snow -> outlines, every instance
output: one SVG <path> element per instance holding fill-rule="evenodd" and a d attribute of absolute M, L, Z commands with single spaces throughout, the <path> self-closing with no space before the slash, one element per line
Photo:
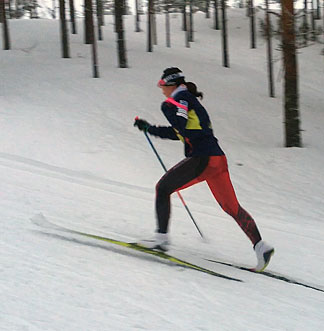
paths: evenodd
<path fill-rule="evenodd" d="M 265 42 L 259 38 L 257 50 L 249 49 L 249 23 L 244 10 L 232 9 L 228 11 L 230 63 L 231 68 L 222 68 L 220 32 L 212 29 L 212 21 L 205 19 L 203 14 L 195 15 L 195 40 L 190 49 L 185 48 L 180 16 L 172 15 L 172 49 L 165 48 L 163 16 L 158 17 L 159 26 L 158 43 L 153 53 L 146 53 L 146 33 L 134 33 L 134 17 L 126 16 L 126 31 L 129 69 L 118 69 L 112 18 L 107 16 L 103 42 L 98 42 L 100 79 L 92 78 L 90 47 L 83 45 L 82 21 L 78 22 L 79 35 L 70 35 L 72 59 L 60 59 L 59 22 L 52 20 L 9 20 L 13 50 L 0 52 L 1 79 L 0 84 L 0 211 L 1 215 L 0 256 L 0 330 L 197 330 L 322 330 L 324 321 L 324 293 L 205 261 L 205 267 L 244 280 L 238 283 L 179 267 L 106 243 L 40 228 L 29 220 L 42 212 L 48 220 L 62 226 L 99 235 L 132 240 L 149 236 L 154 232 L 154 186 L 163 171 L 145 138 L 133 125 L 133 118 L 138 115 L 152 123 L 167 124 L 159 108 L 163 96 L 156 85 L 164 67 L 179 66 L 189 80 L 195 81 L 205 95 L 203 102 L 211 116 L 215 133 L 227 155 L 232 179 L 241 204 L 254 216 L 264 239 L 275 246 L 276 253 L 267 269 L 324 288 L 324 221 L 323 193 L 324 133 L 323 58 L 320 54 L 323 45 L 317 44 L 299 50 L 298 59 L 300 74 L 300 102 L 303 148 L 284 148 L 281 61 L 275 62 L 276 98 L 268 98 Z M 171 252 L 194 262 L 209 258 L 251 266 L 255 265 L 255 256 L 250 243 L 234 221 L 218 207 L 204 183 L 183 191 L 183 196 L 202 231 L 209 240 L 203 242 L 178 198 L 174 196 L 171 224 L 172 248 Z M 183 146 L 177 142 L 152 139 L 166 165 L 170 167 L 183 158 Z M 282 54 L 276 50 L 275 56 L 279 61 Z M 142 30 L 147 26 L 141 21 Z"/>

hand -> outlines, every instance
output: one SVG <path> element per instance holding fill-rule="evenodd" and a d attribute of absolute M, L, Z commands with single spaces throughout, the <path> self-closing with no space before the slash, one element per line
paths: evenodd
<path fill-rule="evenodd" d="M 140 119 L 137 117 L 135 119 L 134 126 L 137 126 L 140 131 L 142 131 L 147 132 L 150 126 L 151 126 L 146 120 Z"/>

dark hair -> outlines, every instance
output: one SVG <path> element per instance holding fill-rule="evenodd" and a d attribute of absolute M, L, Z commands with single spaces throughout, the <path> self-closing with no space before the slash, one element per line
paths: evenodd
<path fill-rule="evenodd" d="M 182 72 L 179 68 L 175 67 L 169 67 L 171 68 L 167 68 L 163 71 L 163 75 L 161 76 L 161 80 L 163 80 L 163 85 L 166 86 L 178 86 L 184 83 L 185 82 L 185 78 Z"/>
<path fill-rule="evenodd" d="M 198 91 L 197 92 L 197 87 L 195 83 L 191 82 L 185 82 L 185 77 L 184 77 L 182 72 L 179 68 L 175 67 L 169 67 L 164 70 L 162 75 L 161 80 L 164 80 L 163 85 L 166 86 L 179 86 L 183 84 L 187 87 L 188 91 L 195 96 L 201 98 L 199 99 L 203 99 L 203 93 Z"/>
<path fill-rule="evenodd" d="M 190 93 L 191 93 L 195 96 L 201 98 L 199 99 L 203 99 L 203 93 L 198 91 L 197 92 L 197 87 L 195 83 L 191 82 L 184 82 L 184 86 L 185 84 L 187 88 Z"/>

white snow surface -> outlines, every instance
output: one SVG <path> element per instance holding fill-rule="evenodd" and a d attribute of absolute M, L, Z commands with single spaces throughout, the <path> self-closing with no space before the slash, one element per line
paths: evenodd
<path fill-rule="evenodd" d="M 134 33 L 134 17 L 125 17 L 129 69 L 118 69 L 112 17 L 106 17 L 104 40 L 98 43 L 100 79 L 92 79 L 90 47 L 83 44 L 82 21 L 78 22 L 79 34 L 70 36 L 71 59 L 62 59 L 59 41 L 59 22 L 54 20 L 9 20 L 13 50 L 0 52 L 0 207 L 1 223 L 0 246 L 0 330 L 270 330 L 324 330 L 324 293 L 202 260 L 207 258 L 253 266 L 256 262 L 251 243 L 233 220 L 220 209 L 204 183 L 183 191 L 183 196 L 202 231 L 209 240 L 203 242 L 177 196 L 172 197 L 171 237 L 173 246 L 170 253 L 224 274 L 242 279 L 240 283 L 172 265 L 151 257 L 109 244 L 37 227 L 30 220 L 40 213 L 53 223 L 76 230 L 130 241 L 152 235 L 155 228 L 154 199 L 155 184 L 164 172 L 142 133 L 132 126 L 137 115 L 155 124 L 167 125 L 159 106 L 164 98 L 156 84 L 166 66 L 179 66 L 184 72 L 188 81 L 193 80 L 205 94 L 203 104 L 208 110 L 213 123 L 214 131 L 227 155 L 232 179 L 240 202 L 254 217 L 264 239 L 276 248 L 269 270 L 324 288 L 324 178 L 323 173 L 324 155 L 324 73 L 322 45 L 316 44 L 298 51 L 301 120 L 303 148 L 284 148 L 281 52 L 275 51 L 276 98 L 268 98 L 266 52 L 266 44 L 259 36 L 257 49 L 249 49 L 249 22 L 244 10 L 230 9 L 228 13 L 230 69 L 222 66 L 221 33 L 212 29 L 212 20 L 206 20 L 203 14 L 195 15 L 195 41 L 189 49 L 185 48 L 180 16 L 172 15 L 172 48 L 165 48 L 164 17 L 159 15 L 158 44 L 152 53 L 146 52 L 146 33 Z M 183 158 L 182 143 L 152 138 L 166 166 L 170 167 Z M 142 30 L 146 28 L 143 17 Z"/>

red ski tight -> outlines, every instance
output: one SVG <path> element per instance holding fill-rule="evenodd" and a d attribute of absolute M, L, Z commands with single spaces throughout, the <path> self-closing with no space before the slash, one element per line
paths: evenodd
<path fill-rule="evenodd" d="M 226 155 L 220 156 L 188 157 L 180 162 L 168 171 L 160 180 L 156 186 L 156 209 L 158 225 L 158 231 L 162 233 L 167 233 L 170 215 L 170 195 L 174 192 L 187 188 L 202 181 L 206 181 L 215 198 L 223 210 L 227 213 L 232 216 L 254 245 L 261 240 L 261 237 L 254 220 L 239 204 L 229 176 Z"/>

